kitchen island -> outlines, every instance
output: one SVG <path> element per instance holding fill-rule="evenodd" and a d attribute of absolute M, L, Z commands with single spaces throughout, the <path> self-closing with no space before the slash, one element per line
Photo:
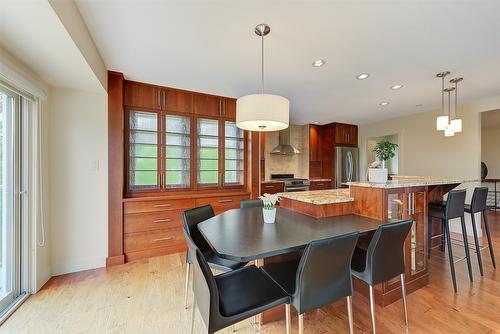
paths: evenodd
<path fill-rule="evenodd" d="M 445 194 L 462 183 L 476 182 L 472 180 L 449 178 L 407 176 L 394 179 L 385 183 L 357 182 L 348 182 L 349 189 L 339 189 L 289 193 L 281 193 L 280 206 L 317 218 L 350 214 L 355 214 L 379 220 L 402 220 L 411 219 L 414 223 L 405 243 L 405 279 L 408 292 L 414 291 L 428 284 L 429 279 L 427 262 L 428 202 L 441 202 Z M 401 293 L 398 277 L 375 287 L 375 298 L 377 303 L 384 306 L 400 299 Z M 368 296 L 368 287 L 359 281 L 354 280 L 355 289 Z M 432 235 L 440 234 L 441 224 L 433 224 Z M 359 247 L 366 247 L 369 242 L 369 238 L 360 241 Z"/>

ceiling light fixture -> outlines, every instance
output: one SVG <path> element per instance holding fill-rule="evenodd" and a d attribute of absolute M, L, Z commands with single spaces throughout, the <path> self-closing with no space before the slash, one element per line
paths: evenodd
<path fill-rule="evenodd" d="M 452 117 L 450 123 L 450 125 L 454 133 L 458 133 L 462 132 L 462 119 L 458 119 L 457 117 L 458 99 L 458 83 L 462 81 L 464 79 L 460 77 L 450 79 L 450 83 L 452 83 L 455 85 L 454 88 L 455 96 L 454 107 Z"/>
<path fill-rule="evenodd" d="M 437 117 L 436 122 L 436 130 L 438 131 L 442 131 L 446 129 L 448 125 L 449 121 L 448 115 L 445 112 L 444 91 L 444 80 L 446 76 L 450 74 L 450 72 L 448 71 L 444 71 L 439 73 L 438 74 L 437 72 L 436 77 L 441 78 L 442 83 L 441 88 L 441 113 L 442 115 Z"/>
<path fill-rule="evenodd" d="M 236 112 L 236 121 L 237 127 L 245 130 L 266 132 L 286 129 L 289 125 L 289 100 L 281 96 L 268 94 L 264 94 L 264 36 L 270 33 L 270 27 L 266 24 L 260 24 L 255 27 L 254 33 L 261 37 L 261 93 L 243 96 L 237 99 Z"/>
<path fill-rule="evenodd" d="M 356 75 L 356 79 L 361 80 L 367 79 L 369 76 L 370 78 L 370 74 L 366 73 L 362 73 L 363 74 L 359 74 L 357 77 Z"/>
<path fill-rule="evenodd" d="M 400 84 L 396 84 L 390 87 L 392 90 L 397 90 L 403 87 L 404 86 Z"/>
<path fill-rule="evenodd" d="M 451 118 L 451 92 L 455 90 L 455 88 L 454 87 L 444 88 L 444 92 L 447 93 L 448 97 L 448 120 L 452 119 Z M 449 122 L 446 127 L 444 131 L 444 136 L 446 137 L 450 137 L 454 136 L 455 132 L 452 127 L 451 122 Z"/>
<path fill-rule="evenodd" d="M 313 67 L 320 67 L 324 65 L 325 65 L 326 61 L 321 59 L 319 60 L 315 60 L 312 64 Z"/>
<path fill-rule="evenodd" d="M 390 104 L 390 102 L 384 101 L 382 102 L 380 102 L 379 105 L 382 106 L 386 106 Z"/>
<path fill-rule="evenodd" d="M 436 126 L 436 130 L 443 130 L 446 137 L 450 137 L 456 135 L 454 134 L 462 132 L 462 128 L 463 124 L 462 119 L 457 118 L 458 102 L 458 83 L 464 80 L 460 77 L 451 79 L 449 82 L 455 85 L 454 87 L 444 88 L 444 80 L 446 76 L 450 74 L 450 71 L 440 72 L 441 73 L 436 74 L 436 77 L 441 78 L 442 83 L 441 88 L 441 92 L 442 102 L 441 107 L 443 115 L 437 117 Z M 445 115 L 445 101 L 444 94 L 447 93 L 448 97 L 447 113 Z M 451 101 L 451 92 L 454 92 L 454 106 L 452 112 Z"/>

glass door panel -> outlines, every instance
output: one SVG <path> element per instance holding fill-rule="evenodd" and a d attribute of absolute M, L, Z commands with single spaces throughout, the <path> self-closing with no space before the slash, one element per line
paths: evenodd
<path fill-rule="evenodd" d="M 16 95 L 0 88 L 0 227 L 0 313 L 18 296 L 19 262 L 19 214 L 16 213 L 18 204 L 16 195 L 19 191 L 17 181 L 19 174 L 16 170 L 17 150 L 16 130 L 15 126 L 16 122 L 16 117 L 19 117 L 19 96 Z"/>
<path fill-rule="evenodd" d="M 426 269 L 426 212 L 425 208 L 426 202 L 425 192 L 414 192 L 408 194 L 409 198 L 409 208 L 413 222 L 411 232 L 411 275 L 414 275 Z"/>

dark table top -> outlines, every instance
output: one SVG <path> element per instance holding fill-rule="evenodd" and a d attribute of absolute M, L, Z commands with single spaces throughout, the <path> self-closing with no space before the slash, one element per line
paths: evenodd
<path fill-rule="evenodd" d="M 198 224 L 199 230 L 217 254 L 224 258 L 239 261 L 248 261 L 292 252 L 305 247 L 310 241 L 342 235 L 357 231 L 364 233 L 373 231 L 386 222 L 356 215 L 347 215 L 317 219 L 294 211 L 278 207 L 275 224 L 267 224 L 263 222 L 262 208 L 232 209 Z"/>

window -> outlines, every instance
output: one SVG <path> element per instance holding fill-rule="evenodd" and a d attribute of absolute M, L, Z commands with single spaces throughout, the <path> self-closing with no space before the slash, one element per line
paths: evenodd
<path fill-rule="evenodd" d="M 225 170 L 224 175 L 224 185 L 240 185 L 244 184 L 244 131 L 238 128 L 237 127 L 235 122 L 229 121 L 225 121 L 225 135 L 224 166 Z"/>
<path fill-rule="evenodd" d="M 165 184 L 166 188 L 189 188 L 190 184 L 190 126 L 191 122 L 189 117 L 179 116 L 167 115 L 165 116 L 166 126 L 165 136 L 166 150 L 166 155 L 165 164 L 166 168 L 165 179 Z"/>
<path fill-rule="evenodd" d="M 214 119 L 209 119 L 199 118 L 197 128 L 198 139 L 197 143 L 198 151 L 198 184 L 202 186 L 217 186 L 219 183 L 219 121 Z"/>
<path fill-rule="evenodd" d="M 131 111 L 129 118 L 129 127 L 130 131 L 129 136 L 129 183 L 131 189 L 154 189 L 159 188 L 158 179 L 158 114 L 150 112 L 141 112 Z"/>

